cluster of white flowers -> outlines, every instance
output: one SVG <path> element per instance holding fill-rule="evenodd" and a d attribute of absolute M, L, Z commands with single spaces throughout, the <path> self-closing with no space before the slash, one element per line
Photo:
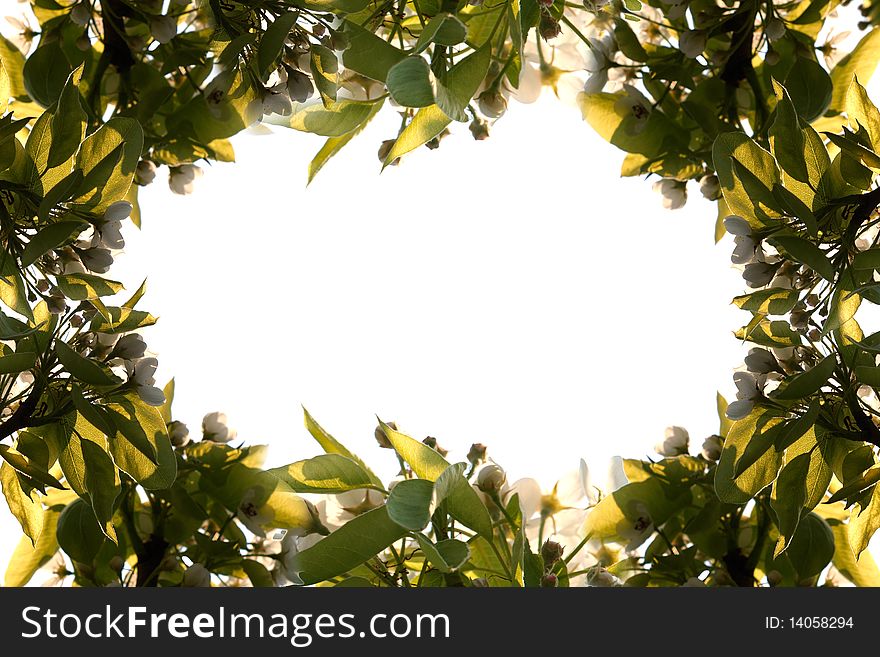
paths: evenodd
<path fill-rule="evenodd" d="M 655 451 L 662 456 L 670 458 L 688 454 L 689 450 L 690 437 L 688 432 L 685 428 L 678 426 L 670 426 L 665 429 L 664 438 L 655 447 Z M 720 436 L 712 434 L 703 441 L 700 454 L 708 461 L 717 461 L 720 457 L 723 444 L 723 440 Z"/>
<path fill-rule="evenodd" d="M 107 273 L 114 262 L 114 253 L 122 249 L 125 243 L 121 231 L 121 223 L 130 216 L 133 206 L 127 201 L 117 201 L 109 206 L 100 217 L 95 219 L 93 225 L 81 234 L 73 244 L 51 252 L 44 257 L 43 262 L 48 271 L 56 275 L 74 275 L 89 272 L 100 274 Z M 67 299 L 61 291 L 47 280 L 38 280 L 37 285 L 38 291 L 44 294 L 49 311 L 54 314 L 63 314 L 67 309 Z"/>

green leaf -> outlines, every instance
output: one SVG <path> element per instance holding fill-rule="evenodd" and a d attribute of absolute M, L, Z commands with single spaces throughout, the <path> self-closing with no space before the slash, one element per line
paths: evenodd
<path fill-rule="evenodd" d="M 872 28 L 847 55 L 840 60 L 831 72 L 831 80 L 833 84 L 833 91 L 829 109 L 838 112 L 844 111 L 846 104 L 846 96 L 852 81 L 856 79 L 865 84 L 869 82 L 880 60 L 880 31 Z"/>
<path fill-rule="evenodd" d="M 38 355 L 31 352 L 21 352 L 19 353 L 12 353 L 0 356 L 0 374 L 12 374 L 30 370 L 35 367 Z"/>
<path fill-rule="evenodd" d="M 801 579 L 806 579 L 818 575 L 832 559 L 835 547 L 834 537 L 831 530 L 825 521 L 813 512 L 805 516 L 800 522 L 797 530 L 789 545 L 786 553 Z"/>
<path fill-rule="evenodd" d="M 820 117 L 833 102 L 833 89 L 832 78 L 818 62 L 813 59 L 802 57 L 796 57 L 794 64 L 790 69 L 785 81 L 785 86 L 800 117 L 806 122 L 811 122 Z"/>
<path fill-rule="evenodd" d="M 90 565 L 105 542 L 105 537 L 98 524 L 92 508 L 85 501 L 78 499 L 67 505 L 58 518 L 57 531 L 57 540 L 60 547 L 72 560 Z"/>
<path fill-rule="evenodd" d="M 724 442 L 721 457 L 715 472 L 715 490 L 720 500 L 725 503 L 742 504 L 747 502 L 775 480 L 782 464 L 783 454 L 775 449 L 767 449 L 747 468 L 736 476 L 735 465 L 752 440 L 761 440 L 782 421 L 778 418 L 758 407 L 746 417 L 734 423 Z"/>
<path fill-rule="evenodd" d="M 33 312 L 28 301 L 25 286 L 14 260 L 6 251 L 0 249 L 0 301 L 12 310 L 24 316 L 30 320 L 34 319 Z"/>
<path fill-rule="evenodd" d="M 109 417 L 108 412 L 101 406 L 95 402 L 88 401 L 83 395 L 82 389 L 75 383 L 71 385 L 71 399 L 76 410 L 87 422 L 99 431 L 106 436 L 110 436 L 115 435 L 116 429 Z"/>
<path fill-rule="evenodd" d="M 743 310 L 766 315 L 784 315 L 791 311 L 799 300 L 799 291 L 783 288 L 769 288 L 733 298 L 733 303 Z"/>
<path fill-rule="evenodd" d="M 405 154 L 423 145 L 438 135 L 451 123 L 451 119 L 436 105 L 430 105 L 419 110 L 411 121 L 398 137 L 385 159 L 383 168 Z"/>
<path fill-rule="evenodd" d="M 835 549 L 832 562 L 838 571 L 857 586 L 864 587 L 880 587 L 880 571 L 870 552 L 863 552 L 860 557 L 856 559 L 847 534 L 847 525 L 838 520 L 827 517 L 826 521 L 831 529 L 835 540 Z"/>
<path fill-rule="evenodd" d="M 52 138 L 47 158 L 47 166 L 51 168 L 58 166 L 66 162 L 75 154 L 83 139 L 87 118 L 86 114 L 82 107 L 78 85 L 84 68 L 80 66 L 70 73 L 62 90 L 51 123 L 51 130 Z"/>
<path fill-rule="evenodd" d="M 100 315 L 95 315 L 90 324 L 90 329 L 96 332 L 112 334 L 127 333 L 156 323 L 157 319 L 147 312 L 123 307 L 106 307 L 106 311 L 111 315 L 109 321 Z"/>
<path fill-rule="evenodd" d="M 343 148 L 355 136 L 360 133 L 378 112 L 384 104 L 384 99 L 374 103 L 370 113 L 355 129 L 342 136 L 329 138 L 322 147 L 309 164 L 308 177 L 308 183 L 310 184 L 314 178 L 327 162 Z"/>
<path fill-rule="evenodd" d="M 785 400 L 794 400 L 806 397 L 817 391 L 826 384 L 833 374 L 837 364 L 835 354 L 826 357 L 809 370 L 793 376 L 787 380 L 787 384 L 776 393 L 775 398 Z"/>
<path fill-rule="evenodd" d="M 4 497 L 10 510 L 21 526 L 24 533 L 35 547 L 43 528 L 44 512 L 38 491 L 22 480 L 14 468 L 4 461 L 0 466 L 0 483 Z"/>
<path fill-rule="evenodd" d="M 880 482 L 880 465 L 869 469 L 851 481 L 848 481 L 829 498 L 828 503 L 830 504 L 856 496 L 871 487 Z"/>
<path fill-rule="evenodd" d="M 267 28 L 261 37 L 257 52 L 257 68 L 262 80 L 266 80 L 271 72 L 273 66 L 282 52 L 284 42 L 297 20 L 300 12 L 287 12 L 277 17 Z"/>
<path fill-rule="evenodd" d="M 109 441 L 110 451 L 118 467 L 147 489 L 162 489 L 170 487 L 174 482 L 177 472 L 177 459 L 167 434 L 166 425 L 159 410 L 146 404 L 134 393 L 128 393 L 123 396 L 115 396 L 107 407 L 111 420 L 118 430 L 115 438 Z"/>
<path fill-rule="evenodd" d="M 311 48 L 310 67 L 315 86 L 319 92 L 325 107 L 329 107 L 332 103 L 336 102 L 338 89 L 338 62 L 335 52 L 324 46 L 312 44 Z"/>
<path fill-rule="evenodd" d="M 470 557 L 470 550 L 467 544 L 455 539 L 448 539 L 440 541 L 435 545 L 428 537 L 420 533 L 416 533 L 415 537 L 427 561 L 442 573 L 448 573 L 456 571 L 464 565 Z"/>
<path fill-rule="evenodd" d="M 289 465 L 270 469 L 271 473 L 286 483 L 297 493 L 316 493 L 335 494 L 352 490 L 368 488 L 382 490 L 373 481 L 370 476 L 357 462 L 345 456 L 331 453 L 296 462 Z"/>
<path fill-rule="evenodd" d="M 2 61 L 3 70 L 7 74 L 12 97 L 22 99 L 28 99 L 28 94 L 23 76 L 23 70 L 25 62 L 24 56 L 17 47 L 4 37 L 0 36 L 0 61 Z"/>
<path fill-rule="evenodd" d="M 770 130 L 772 152 L 783 170 L 797 180 L 806 181 L 808 177 L 804 160 L 804 139 L 796 109 L 786 89 L 773 79 L 773 87 L 778 100 L 775 112 L 775 118 Z"/>
<path fill-rule="evenodd" d="M 870 150 L 846 137 L 827 132 L 822 133 L 835 145 L 842 151 L 867 167 L 875 169 L 880 169 L 880 157 L 872 150 Z"/>
<path fill-rule="evenodd" d="M 76 202 L 92 212 L 101 213 L 113 203 L 124 198 L 128 191 L 143 148 L 143 132 L 137 121 L 124 117 L 113 117 L 85 139 L 76 157 L 76 167 L 81 169 L 84 175 L 83 192 Z"/>
<path fill-rule="evenodd" d="M 242 562 L 242 568 L 245 572 L 253 587 L 258 588 L 273 588 L 275 585 L 272 575 L 264 565 L 253 559 L 245 559 Z"/>
<path fill-rule="evenodd" d="M 804 224 L 810 236 L 816 237 L 818 229 L 817 220 L 811 209 L 795 194 L 778 183 L 773 186 L 772 193 L 780 208 L 788 215 L 800 219 Z"/>
<path fill-rule="evenodd" d="M 59 489 L 64 489 L 64 486 L 53 476 L 46 469 L 46 465 L 41 464 L 30 458 L 16 449 L 4 444 L 0 444 L 0 456 L 7 463 L 17 471 L 28 478 L 30 485 L 40 488 L 47 486 Z"/>
<path fill-rule="evenodd" d="M 858 79 L 854 77 L 847 90 L 844 100 L 844 106 L 850 125 L 855 132 L 859 132 L 859 127 L 864 128 L 875 151 L 880 147 L 880 112 L 870 99 L 864 87 L 859 83 Z"/>
<path fill-rule="evenodd" d="M 464 463 L 457 463 L 449 466 L 435 479 L 431 505 L 431 514 L 452 493 L 464 484 L 468 484 L 467 479 L 463 476 L 467 465 Z"/>
<path fill-rule="evenodd" d="M 90 274 L 82 273 L 61 275 L 56 276 L 56 281 L 60 290 L 71 300 L 91 300 L 106 296 L 110 296 L 119 292 L 124 288 L 121 283 Z"/>
<path fill-rule="evenodd" d="M 380 506 L 350 520 L 344 525 L 312 546 L 297 554 L 295 568 L 306 585 L 321 582 L 343 574 L 355 568 L 376 555 L 393 543 L 406 535 L 406 530 L 390 519 L 385 506 Z"/>
<path fill-rule="evenodd" d="M 113 374 L 105 367 L 96 361 L 85 357 L 78 353 L 62 340 L 55 340 L 55 350 L 58 358 L 65 370 L 82 382 L 92 385 L 101 386 L 111 386 L 121 383 L 120 379 Z"/>
<path fill-rule="evenodd" d="M 788 547 L 797 528 L 807 498 L 806 479 L 810 464 L 810 454 L 800 454 L 791 460 L 780 470 L 779 475 L 773 485 L 771 496 L 771 505 L 777 517 L 777 525 L 780 535 L 774 551 L 775 558 Z"/>
<path fill-rule="evenodd" d="M 869 366 L 859 365 L 854 368 L 854 372 L 857 380 L 861 383 L 876 388 L 880 388 L 880 367 L 876 366 Z"/>
<path fill-rule="evenodd" d="M 396 64 L 388 71 L 386 84 L 392 99 L 399 104 L 406 107 L 420 108 L 433 105 L 435 82 L 434 76 L 427 61 L 421 57 L 415 55 L 406 58 Z"/>
<path fill-rule="evenodd" d="M 345 135 L 360 127 L 374 112 L 377 101 L 357 101 L 346 99 L 342 99 L 325 107 L 320 104 L 314 104 L 301 106 L 295 109 L 291 116 L 269 119 L 272 124 L 283 125 L 301 131 L 324 136 L 337 137 Z"/>
<path fill-rule="evenodd" d="M 62 221 L 46 226 L 33 236 L 22 253 L 21 260 L 22 267 L 28 267 L 47 252 L 59 247 L 75 237 L 83 230 L 85 223 L 78 221 Z"/>
<path fill-rule="evenodd" d="M 58 99 L 71 71 L 71 67 L 59 41 L 55 40 L 41 45 L 26 59 L 23 68 L 23 80 L 29 96 L 36 102 L 46 108 L 54 104 Z"/>
<path fill-rule="evenodd" d="M 856 270 L 869 270 L 876 269 L 880 270 L 880 248 L 874 248 L 856 253 L 853 258 L 852 265 Z"/>
<path fill-rule="evenodd" d="M 326 453 L 331 454 L 338 454 L 351 460 L 363 470 L 367 474 L 373 485 L 378 490 L 384 490 L 381 480 L 377 477 L 361 459 L 349 450 L 320 426 L 307 410 L 303 406 L 304 420 L 305 426 L 308 431 Z"/>
<path fill-rule="evenodd" d="M 465 110 L 487 74 L 491 60 L 491 48 L 484 46 L 460 61 L 447 72 L 437 83 L 435 87 L 436 104 L 450 118 L 457 121 L 467 121 Z"/>
<path fill-rule="evenodd" d="M 56 537 L 56 527 L 60 512 L 53 509 L 45 509 L 43 513 L 42 525 L 43 529 L 35 545 L 32 545 L 30 539 L 26 537 L 21 538 L 8 563 L 4 579 L 4 585 L 8 587 L 21 587 L 27 584 L 38 570 L 48 562 L 58 552 L 58 543 Z"/>
<path fill-rule="evenodd" d="M 391 491 L 386 504 L 389 518 L 404 528 L 414 531 L 420 531 L 426 527 L 430 521 L 431 515 L 430 509 L 434 487 L 432 482 L 422 479 L 414 479 L 398 482 Z"/>
<path fill-rule="evenodd" d="M 848 524 L 848 538 L 857 559 L 865 550 L 874 534 L 880 525 L 880 487 L 875 485 L 870 499 L 863 503 L 859 503 L 858 513 L 852 513 Z"/>
<path fill-rule="evenodd" d="M 432 43 L 445 46 L 454 46 L 464 41 L 467 34 L 467 28 L 458 18 L 446 12 L 442 12 L 432 17 L 424 27 L 414 47 L 414 54 L 420 53 L 427 49 Z"/>
<path fill-rule="evenodd" d="M 582 533 L 596 539 L 618 540 L 626 543 L 631 540 L 632 536 L 624 536 L 621 532 L 632 530 L 636 521 L 643 517 L 643 506 L 655 526 L 662 526 L 671 516 L 689 503 L 692 495 L 689 490 L 674 487 L 654 476 L 643 480 L 626 484 L 609 495 L 603 497 L 587 516 Z"/>
<path fill-rule="evenodd" d="M 407 57 L 404 53 L 370 31 L 350 21 L 345 21 L 343 30 L 350 43 L 349 47 L 343 52 L 342 60 L 345 67 L 367 77 L 385 83 L 389 71 L 394 65 Z"/>
<path fill-rule="evenodd" d="M 84 465 L 84 481 L 88 494 L 87 498 L 91 504 L 94 514 L 98 521 L 102 531 L 109 538 L 116 543 L 116 535 L 112 521 L 115 501 L 120 492 L 119 480 L 115 466 L 106 449 L 106 445 L 90 440 L 82 440 L 80 444 Z"/>
<path fill-rule="evenodd" d="M 449 467 L 448 462 L 435 450 L 414 439 L 391 428 L 386 423 L 381 423 L 381 427 L 397 452 L 404 461 L 408 463 L 418 477 L 430 481 L 436 481 Z M 492 524 L 488 511 L 478 495 L 465 480 L 458 482 L 452 491 L 447 494 L 446 503 L 449 514 L 471 529 L 491 540 L 493 535 Z"/>
<path fill-rule="evenodd" d="M 776 202 L 772 192 L 775 185 L 780 183 L 779 171 L 773 156 L 744 134 L 739 132 L 727 132 L 718 135 L 713 145 L 713 162 L 721 185 L 724 198 L 731 213 L 742 217 L 755 227 L 760 227 L 775 218 L 777 213 L 771 209 Z M 742 168 L 736 172 L 747 171 L 751 174 L 748 185 L 739 175 L 735 175 L 735 163 L 739 164 Z"/>

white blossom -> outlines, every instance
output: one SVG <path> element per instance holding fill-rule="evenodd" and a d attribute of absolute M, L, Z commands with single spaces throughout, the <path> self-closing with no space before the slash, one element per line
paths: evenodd
<path fill-rule="evenodd" d="M 709 174 L 702 177 L 699 182 L 701 194 L 708 200 L 712 201 L 717 200 L 722 197 L 720 182 L 716 174 Z"/>
<path fill-rule="evenodd" d="M 140 160 L 136 167 L 134 179 L 137 185 L 145 186 L 151 184 L 155 178 L 156 172 L 156 166 L 152 161 L 146 160 Z"/>
<path fill-rule="evenodd" d="M 179 166 L 170 168 L 169 177 L 169 186 L 172 192 L 182 195 L 186 195 L 192 193 L 195 180 L 202 176 L 202 169 L 195 165 L 189 164 L 185 164 Z"/>
<path fill-rule="evenodd" d="M 689 434 L 687 430 L 679 426 L 670 426 L 665 429 L 664 438 L 662 442 L 658 443 L 655 447 L 655 451 L 659 454 L 666 457 L 672 457 L 687 453 L 689 446 Z"/>
<path fill-rule="evenodd" d="M 716 461 L 720 459 L 723 446 L 723 439 L 717 435 L 711 435 L 704 440 L 701 449 L 701 453 L 704 458 L 709 461 Z"/>
<path fill-rule="evenodd" d="M 190 442 L 188 426 L 184 423 L 179 421 L 172 421 L 168 426 L 168 431 L 171 444 L 175 447 L 185 447 Z"/>
<path fill-rule="evenodd" d="M 220 412 L 213 412 L 204 416 L 202 423 L 203 439 L 219 443 L 226 443 L 236 438 L 237 432 L 229 428 L 227 414 Z"/>
<path fill-rule="evenodd" d="M 687 200 L 687 194 L 686 185 L 684 182 L 669 178 L 665 178 L 655 182 L 652 189 L 663 196 L 662 204 L 665 209 L 674 210 L 679 209 L 685 205 Z"/>

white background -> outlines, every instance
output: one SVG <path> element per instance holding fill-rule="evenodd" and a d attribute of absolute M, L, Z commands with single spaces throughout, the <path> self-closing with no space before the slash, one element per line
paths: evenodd
<path fill-rule="evenodd" d="M 649 454 L 670 423 L 689 428 L 695 453 L 704 437 L 717 431 L 715 390 L 731 395 L 731 373 L 747 350 L 731 334 L 749 318 L 729 303 L 744 287 L 729 260 L 731 240 L 713 245 L 715 209 L 693 186 L 685 209 L 665 212 L 648 181 L 618 177 L 622 153 L 596 136 L 577 111 L 546 94 L 535 106 L 513 104 L 487 141 L 474 142 L 465 125 L 457 125 L 438 151 L 421 150 L 379 175 L 378 143 L 395 136 L 400 118 L 388 108 L 305 188 L 307 165 L 323 139 L 274 127 L 274 135 L 243 134 L 233 139 L 238 163 L 210 166 L 189 198 L 170 194 L 165 169 L 141 194 L 143 230 L 126 227 L 127 249 L 111 272 L 133 290 L 148 275 L 149 292 L 140 304 L 162 318 L 144 337 L 160 359 L 159 383 L 176 376 L 175 416 L 197 433 L 204 413 L 223 409 L 245 443 L 269 443 L 272 465 L 308 457 L 320 451 L 303 427 L 300 405 L 305 405 L 323 426 L 382 472 L 393 473 L 393 458 L 374 444 L 376 415 L 420 439 L 431 434 L 460 461 L 472 442 L 484 442 L 512 479 L 534 475 L 548 486 L 586 457 L 601 487 L 611 455 L 639 457 Z M 0 511 L 0 565 L 5 563 L 21 532 L 4 507 Z"/>

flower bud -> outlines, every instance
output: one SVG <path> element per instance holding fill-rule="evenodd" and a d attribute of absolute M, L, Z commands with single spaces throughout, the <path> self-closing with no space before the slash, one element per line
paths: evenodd
<path fill-rule="evenodd" d="M 705 439 L 702 445 L 701 453 L 704 458 L 709 461 L 718 461 L 721 455 L 723 444 L 723 439 L 717 435 L 711 435 Z"/>
<path fill-rule="evenodd" d="M 206 415 L 203 419 L 202 425 L 203 435 L 203 440 L 207 440 L 219 443 L 226 443 L 232 440 L 237 436 L 236 431 L 232 430 L 228 427 L 228 419 L 225 413 L 217 412 L 213 412 Z"/>
<path fill-rule="evenodd" d="M 541 579 L 540 584 L 541 588 L 556 588 L 558 585 L 558 579 L 556 575 L 552 573 L 546 573 Z"/>
<path fill-rule="evenodd" d="M 124 560 L 121 556 L 115 555 L 110 560 L 108 563 L 110 569 L 117 573 L 121 572 L 125 564 Z"/>
<path fill-rule="evenodd" d="M 171 444 L 175 447 L 180 448 L 185 447 L 190 441 L 188 426 L 184 423 L 179 421 L 173 421 L 168 424 L 168 431 Z"/>
<path fill-rule="evenodd" d="M 781 19 L 773 18 L 767 22 L 764 28 L 765 36 L 772 42 L 777 41 L 785 35 L 786 29 L 785 25 Z"/>
<path fill-rule="evenodd" d="M 538 28 L 541 37 L 546 41 L 556 38 L 561 32 L 560 22 L 546 12 L 542 12 Z"/>
<path fill-rule="evenodd" d="M 507 109 L 507 100 L 499 91 L 490 89 L 481 93 L 477 99 L 479 109 L 482 114 L 488 118 L 492 119 L 496 119 L 503 115 Z"/>
<path fill-rule="evenodd" d="M 393 449 L 393 445 L 388 438 L 381 424 L 376 427 L 374 433 L 374 437 L 381 448 Z M 395 422 L 389 422 L 385 424 L 396 432 L 398 428 Z"/>
<path fill-rule="evenodd" d="M 550 540 L 546 540 L 541 549 L 541 555 L 544 562 L 545 568 L 550 568 L 563 557 L 564 548 L 560 544 Z"/>
<path fill-rule="evenodd" d="M 783 575 L 777 570 L 771 570 L 766 576 L 769 586 L 773 587 L 777 586 L 782 583 L 783 579 Z"/>
<path fill-rule="evenodd" d="M 478 472 L 476 483 L 477 487 L 484 493 L 491 493 L 500 491 L 506 481 L 506 473 L 501 467 L 495 464 L 487 464 Z"/>
<path fill-rule="evenodd" d="M 469 129 L 474 139 L 478 141 L 481 141 L 489 138 L 489 125 L 484 121 L 474 118 L 469 125 Z"/>
<path fill-rule="evenodd" d="M 186 570 L 183 576 L 182 586 L 187 587 L 210 587 L 211 583 L 211 573 L 201 564 L 195 563 Z"/>
<path fill-rule="evenodd" d="M 716 174 L 709 174 L 702 177 L 699 182 L 701 194 L 708 200 L 712 201 L 720 199 L 722 195 L 721 192 L 720 182 Z"/>
<path fill-rule="evenodd" d="M 156 174 L 156 167 L 154 163 L 148 160 L 140 160 L 136 166 L 134 178 L 135 183 L 141 186 L 145 186 L 151 184 L 155 178 Z"/>
<path fill-rule="evenodd" d="M 76 4 L 70 12 L 69 16 L 72 22 L 81 26 L 87 26 L 91 18 L 91 10 L 88 2 L 83 1 Z"/>
<path fill-rule="evenodd" d="M 467 455 L 468 462 L 475 466 L 476 466 L 482 463 L 486 460 L 487 449 L 486 445 L 479 443 L 473 443 L 471 446 Z"/>
<path fill-rule="evenodd" d="M 438 452 L 441 456 L 445 457 L 448 453 L 448 451 L 440 446 L 439 445 L 436 438 L 428 436 L 421 442 L 426 445 Z"/>
<path fill-rule="evenodd" d="M 663 441 L 659 443 L 655 446 L 655 451 L 659 454 L 666 457 L 672 457 L 687 453 L 689 444 L 689 435 L 686 429 L 678 426 L 672 426 L 666 428 Z"/>

